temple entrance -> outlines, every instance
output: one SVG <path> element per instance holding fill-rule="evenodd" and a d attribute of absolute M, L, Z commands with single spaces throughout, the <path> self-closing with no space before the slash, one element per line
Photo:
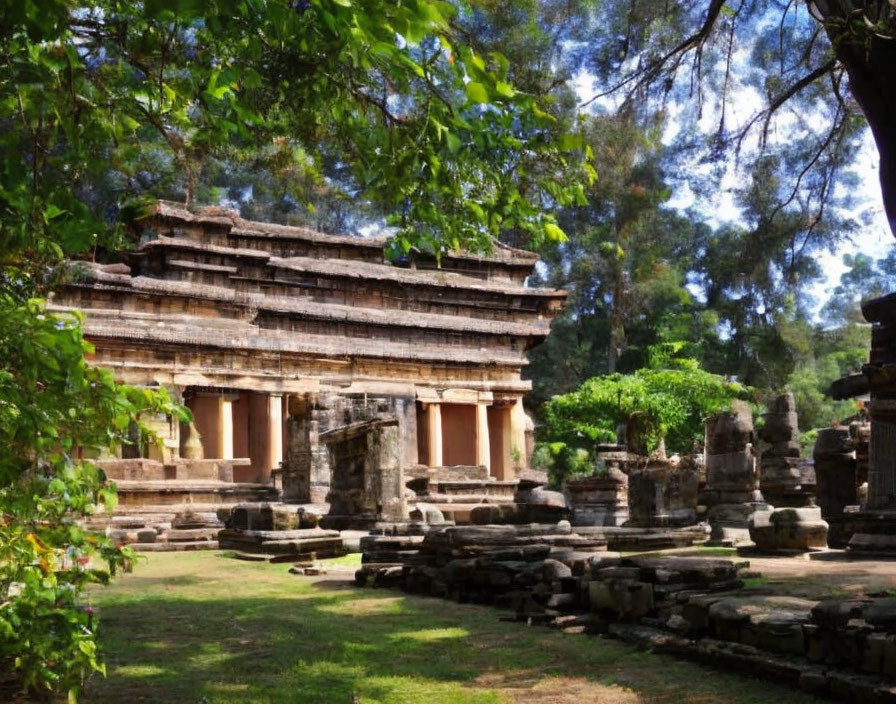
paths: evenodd
<path fill-rule="evenodd" d="M 462 465 L 471 466 L 477 464 L 476 449 L 476 404 L 441 404 L 441 424 L 443 456 L 442 460 L 444 466 L 451 466 Z"/>
<path fill-rule="evenodd" d="M 210 390 L 188 389 L 184 392 L 185 405 L 190 408 L 194 416 L 194 426 L 199 433 L 204 459 L 223 459 L 248 458 L 250 463 L 234 467 L 234 482 L 261 482 L 270 480 L 272 470 L 279 468 L 283 455 L 285 433 L 283 408 L 285 401 L 282 395 L 233 390 Z M 185 444 L 188 440 L 188 433 L 184 432 L 181 439 L 182 453 L 186 451 Z"/>

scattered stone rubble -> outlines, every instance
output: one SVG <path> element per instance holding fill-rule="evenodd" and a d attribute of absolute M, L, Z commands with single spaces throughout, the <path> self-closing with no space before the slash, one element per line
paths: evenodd
<path fill-rule="evenodd" d="M 563 523 L 555 525 L 453 527 L 433 530 L 423 535 L 378 535 L 362 539 L 363 565 L 356 573 L 356 582 L 376 587 L 398 587 L 413 593 L 511 608 L 510 619 L 560 628 L 571 633 L 596 633 L 622 638 L 659 651 L 696 658 L 713 665 L 782 680 L 816 694 L 836 696 L 853 701 L 896 701 L 896 621 L 896 598 L 856 598 L 819 601 L 771 594 L 761 588 L 745 589 L 741 572 L 750 563 L 698 557 L 650 556 L 619 556 Z"/>
<path fill-rule="evenodd" d="M 321 516 L 302 507 L 268 503 L 252 503 L 219 509 L 218 518 L 226 525 L 218 534 L 218 544 L 221 549 L 238 551 L 240 557 L 255 555 L 270 555 L 285 560 L 317 559 L 344 555 L 346 551 L 340 533 L 334 530 L 324 530 L 318 527 Z"/>

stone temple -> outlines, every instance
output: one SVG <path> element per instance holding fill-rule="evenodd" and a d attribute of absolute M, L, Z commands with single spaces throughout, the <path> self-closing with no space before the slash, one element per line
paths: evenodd
<path fill-rule="evenodd" d="M 440 260 L 414 252 L 406 260 L 391 263 L 384 258 L 384 238 L 328 235 L 302 228 L 247 221 L 220 207 L 190 212 L 182 205 L 160 202 L 134 223 L 140 244 L 113 263 L 76 262 L 69 283 L 51 300 L 52 311 L 79 310 L 85 312 L 85 334 L 95 347 L 92 364 L 112 369 L 119 381 L 143 387 L 163 387 L 192 410 L 195 423 L 186 426 L 169 417 L 146 419 L 162 443 L 136 441 L 116 458 L 105 458 L 103 468 L 118 483 L 123 512 L 277 498 L 298 503 L 331 502 L 347 515 L 397 520 L 406 512 L 404 480 L 418 478 L 436 501 L 454 490 L 455 518 L 462 520 L 464 492 L 477 504 L 487 495 L 512 500 L 518 471 L 527 464 L 527 418 L 521 402 L 531 383 L 521 378 L 526 350 L 542 340 L 565 299 L 565 292 L 525 286 L 537 260 L 534 254 L 498 244 L 488 257 L 453 252 Z M 371 468 L 388 475 L 389 466 L 406 474 L 372 488 Z"/>

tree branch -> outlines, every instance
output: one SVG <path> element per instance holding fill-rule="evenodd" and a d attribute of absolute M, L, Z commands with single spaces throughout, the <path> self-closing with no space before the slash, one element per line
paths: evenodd
<path fill-rule="evenodd" d="M 711 0 L 705 20 L 699 30 L 684 40 L 671 50 L 655 61 L 634 72 L 607 90 L 594 96 L 588 100 L 580 104 L 578 108 L 584 108 L 600 98 L 613 94 L 634 81 L 634 85 L 630 92 L 634 92 L 656 78 L 666 67 L 670 62 L 674 63 L 669 72 L 674 72 L 678 67 L 684 54 L 703 45 L 709 37 L 716 23 L 727 0 Z"/>

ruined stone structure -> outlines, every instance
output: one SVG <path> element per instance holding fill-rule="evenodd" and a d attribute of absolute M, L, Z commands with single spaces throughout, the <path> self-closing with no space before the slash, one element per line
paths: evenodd
<path fill-rule="evenodd" d="M 676 463 L 660 460 L 652 460 L 644 465 L 629 468 L 629 491 L 630 519 L 625 525 L 631 527 L 653 527 L 666 528 L 692 526 L 697 522 L 696 512 L 699 486 L 699 473 L 693 462 Z"/>
<path fill-rule="evenodd" d="M 829 525 L 828 543 L 832 547 L 841 548 L 846 547 L 851 536 L 850 519 L 844 512 L 849 507 L 859 508 L 859 478 L 857 468 L 856 443 L 853 430 L 858 435 L 860 426 L 865 424 L 854 423 L 849 427 L 824 428 L 819 430 L 813 452 L 817 483 L 818 503 L 824 519 Z"/>
<path fill-rule="evenodd" d="M 183 427 L 169 418 L 150 419 L 164 445 L 124 448 L 122 459 L 106 464 L 124 499 L 146 505 L 190 501 L 197 481 L 205 482 L 204 502 L 247 498 L 239 492 L 262 494 L 280 475 L 285 498 L 299 502 L 323 501 L 337 481 L 325 435 L 350 424 L 386 419 L 394 423 L 397 460 L 403 468 L 421 465 L 438 470 L 456 465 L 485 467 L 487 480 L 511 481 L 526 462 L 526 419 L 521 400 L 531 383 L 520 378 L 526 350 L 547 335 L 551 320 L 563 304 L 565 292 L 525 287 L 537 256 L 497 244 L 490 256 L 447 254 L 440 260 L 414 252 L 401 263 L 384 261 L 384 239 L 326 235 L 302 228 L 250 222 L 217 207 L 196 212 L 162 202 L 135 224 L 140 244 L 114 264 L 74 263 L 72 281 L 52 300 L 52 311 L 84 310 L 86 337 L 95 345 L 94 364 L 112 369 L 120 381 L 140 386 L 163 386 L 193 411 L 194 427 Z"/>
<path fill-rule="evenodd" d="M 758 434 L 764 445 L 760 459 L 760 487 L 764 498 L 772 504 L 768 509 L 756 511 L 750 519 L 750 535 L 757 548 L 764 551 L 801 551 L 827 547 L 828 524 L 823 520 L 821 510 L 815 503 L 816 478 L 813 460 L 800 458 L 799 433 L 795 402 L 791 393 L 776 396 L 768 405 L 769 411 L 763 415 L 764 423 Z"/>
<path fill-rule="evenodd" d="M 574 525 L 589 526 L 622 526 L 629 518 L 629 476 L 619 468 L 610 465 L 604 471 L 589 477 L 567 480 L 565 485 L 573 511 L 572 520 Z"/>
<path fill-rule="evenodd" d="M 867 483 L 867 497 L 862 512 L 856 515 L 854 523 L 855 531 L 849 543 L 850 551 L 896 553 L 896 294 L 889 295 L 867 301 L 862 306 L 863 315 L 872 325 L 872 338 L 869 362 L 862 369 L 872 396 L 868 407 L 870 418 L 870 446 Z"/>
<path fill-rule="evenodd" d="M 748 520 L 757 509 L 767 508 L 759 491 L 753 446 L 754 435 L 752 412 L 744 402 L 734 401 L 731 411 L 715 414 L 706 420 L 706 485 L 699 499 L 700 503 L 708 508 L 707 517 L 711 527 L 711 541 L 717 543 L 734 543 L 750 541 Z"/>

